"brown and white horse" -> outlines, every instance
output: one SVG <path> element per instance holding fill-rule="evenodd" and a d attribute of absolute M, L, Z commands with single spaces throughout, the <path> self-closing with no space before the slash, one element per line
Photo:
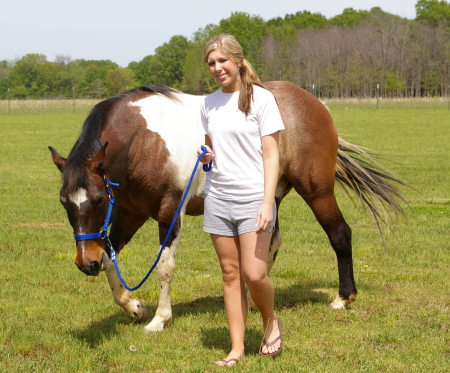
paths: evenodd
<path fill-rule="evenodd" d="M 92 110 L 85 122 L 80 135 L 67 160 L 50 146 L 53 161 L 62 173 L 63 184 L 59 198 L 67 212 L 69 221 L 76 235 L 98 232 L 103 225 L 108 208 L 108 197 L 102 174 L 121 186 L 112 187 L 116 203 L 111 220 L 110 241 L 118 254 L 149 217 L 158 221 L 160 242 L 162 243 L 181 199 L 196 160 L 196 150 L 205 140 L 199 121 L 199 107 L 203 97 L 184 94 L 166 86 L 143 86 L 99 103 Z M 349 187 L 366 203 L 379 220 L 379 206 L 390 206 L 396 212 L 401 211 L 401 196 L 391 182 L 399 182 L 373 164 L 366 162 L 369 156 L 358 147 L 339 138 L 328 110 L 317 98 L 293 84 L 285 82 L 271 82 L 264 85 L 275 95 L 286 129 L 280 134 L 280 173 L 276 195 L 277 207 L 292 188 L 303 197 L 327 235 L 337 257 L 339 277 L 339 292 L 331 307 L 336 309 L 343 308 L 355 300 L 357 293 L 353 275 L 351 231 L 336 202 L 334 191 L 336 180 Z M 160 286 L 160 298 L 155 316 L 145 328 L 145 332 L 161 331 L 171 320 L 170 287 L 174 271 L 176 251 L 180 239 L 184 215 L 198 215 L 203 213 L 203 172 L 198 170 L 185 204 L 156 268 Z M 110 257 L 110 251 L 101 238 L 76 242 L 77 252 L 75 263 L 85 274 L 95 276 L 105 270 L 115 302 L 123 308 L 129 317 L 142 323 L 147 317 L 146 308 L 139 299 L 133 298 L 120 281 Z M 278 221 L 270 249 L 269 268 L 271 268 L 281 243 Z"/>

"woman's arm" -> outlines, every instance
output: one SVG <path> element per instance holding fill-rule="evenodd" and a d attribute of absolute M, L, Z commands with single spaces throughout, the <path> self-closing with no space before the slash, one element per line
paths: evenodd
<path fill-rule="evenodd" d="M 279 174 L 279 150 L 278 146 L 279 138 L 279 131 L 272 134 L 262 137 L 263 162 L 264 166 L 264 198 L 263 203 L 259 211 L 257 219 L 257 225 L 259 226 L 258 233 L 265 230 L 269 229 L 272 223 L 274 217 L 272 211 Z"/>

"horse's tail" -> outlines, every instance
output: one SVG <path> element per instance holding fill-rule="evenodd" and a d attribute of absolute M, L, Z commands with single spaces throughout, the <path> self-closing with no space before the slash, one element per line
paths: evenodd
<path fill-rule="evenodd" d="M 380 231 L 382 223 L 387 224 L 386 217 L 389 211 L 393 211 L 397 217 L 399 214 L 404 215 L 404 211 L 401 205 L 405 200 L 398 189 L 395 184 L 400 185 L 409 186 L 393 176 L 374 159 L 373 155 L 367 152 L 365 148 L 348 142 L 339 137 L 336 167 L 336 179 L 340 185 L 351 189 L 355 192 L 361 201 L 369 208 L 373 215 Z"/>

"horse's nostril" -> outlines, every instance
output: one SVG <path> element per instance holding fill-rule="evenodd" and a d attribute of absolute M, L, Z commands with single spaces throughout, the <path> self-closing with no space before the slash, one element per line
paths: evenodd
<path fill-rule="evenodd" d="M 89 267 L 90 272 L 89 274 L 93 276 L 97 276 L 99 274 L 100 270 L 100 263 L 97 261 L 92 261 Z"/>

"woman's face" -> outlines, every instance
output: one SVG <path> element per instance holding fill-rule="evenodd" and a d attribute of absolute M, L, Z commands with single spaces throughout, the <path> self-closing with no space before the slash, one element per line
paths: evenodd
<path fill-rule="evenodd" d="M 239 70 L 241 64 L 236 64 L 233 59 L 219 49 L 217 49 L 210 52 L 207 59 L 207 63 L 209 68 L 209 71 L 214 79 L 222 86 L 222 91 L 226 93 L 232 93 L 237 91 L 240 89 L 241 81 Z"/>

